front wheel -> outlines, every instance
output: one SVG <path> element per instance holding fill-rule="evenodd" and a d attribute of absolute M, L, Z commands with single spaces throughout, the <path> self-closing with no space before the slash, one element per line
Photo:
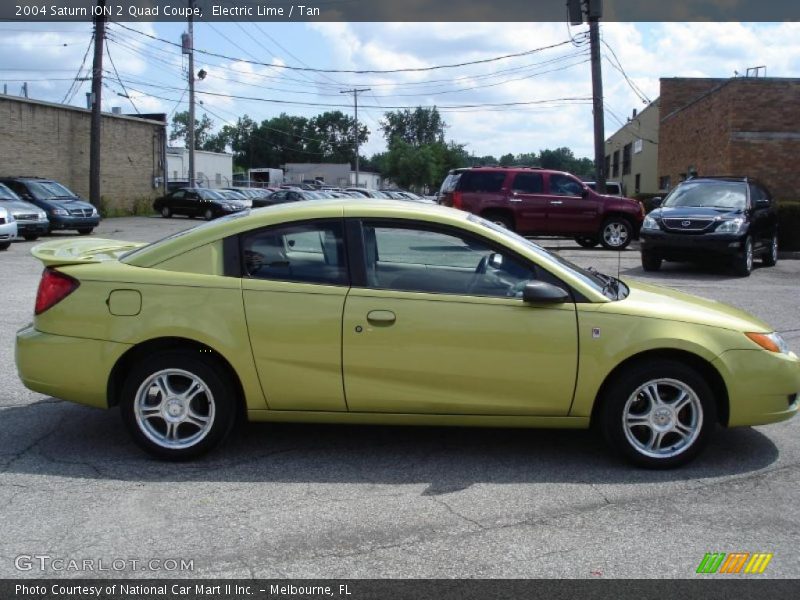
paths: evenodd
<path fill-rule="evenodd" d="M 0 243 L 0 251 L 7 251 L 11 244 L 10 242 L 2 242 L 4 243 Z"/>
<path fill-rule="evenodd" d="M 93 230 L 93 228 L 81 228 L 77 230 L 79 235 L 84 236 L 91 234 Z"/>
<path fill-rule="evenodd" d="M 38 239 L 39 237 L 39 235 L 33 234 L 26 234 L 23 236 L 26 241 L 34 241 Z"/>
<path fill-rule="evenodd" d="M 743 249 L 742 253 L 736 256 L 733 261 L 733 269 L 736 274 L 742 277 L 747 277 L 752 273 L 753 267 L 753 245 L 751 236 L 748 235 L 744 243 Z"/>
<path fill-rule="evenodd" d="M 775 266 L 778 260 L 778 236 L 776 232 L 771 239 L 769 247 L 763 257 L 762 260 L 763 265 L 768 267 Z"/>
<path fill-rule="evenodd" d="M 164 218 L 171 218 L 173 213 L 172 214 L 172 210 L 167 206 L 163 206 L 161 210 L 161 216 Z"/>
<path fill-rule="evenodd" d="M 201 455 L 220 443 L 229 434 L 235 419 L 235 397 L 234 386 L 225 372 L 216 361 L 194 352 L 163 351 L 145 358 L 134 367 L 123 385 L 121 400 L 121 411 L 123 420 L 135 442 L 151 455 L 167 460 L 184 460 Z"/>
<path fill-rule="evenodd" d="M 628 369 L 608 386 L 602 400 L 598 416 L 603 434 L 610 446 L 636 465 L 656 469 L 673 468 L 687 463 L 696 457 L 707 442 L 716 422 L 716 407 L 713 393 L 704 378 L 696 371 L 683 363 L 670 360 L 656 360 L 640 363 Z"/>
<path fill-rule="evenodd" d="M 641 260 L 642 266 L 644 271 L 652 272 L 660 270 L 663 259 L 659 257 L 651 252 L 642 250 L 641 255 Z"/>
<path fill-rule="evenodd" d="M 213 210 L 209 208 L 208 210 L 207 208 L 203 215 L 205 220 L 209 221 L 214 219 L 214 214 Z"/>
<path fill-rule="evenodd" d="M 593 248 L 599 244 L 599 240 L 595 237 L 583 236 L 574 237 L 577 244 L 584 248 Z"/>
<path fill-rule="evenodd" d="M 633 229 L 630 223 L 627 219 L 620 217 L 611 217 L 604 222 L 600 233 L 600 242 L 606 249 L 613 250 L 622 250 L 628 246 L 633 236 Z"/>

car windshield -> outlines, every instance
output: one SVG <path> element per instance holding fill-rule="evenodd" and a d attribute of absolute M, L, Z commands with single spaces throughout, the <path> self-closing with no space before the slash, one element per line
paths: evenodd
<path fill-rule="evenodd" d="M 602 274 L 595 270 L 585 269 L 569 261 L 558 255 L 547 250 L 530 240 L 497 224 L 472 214 L 467 217 L 472 223 L 477 223 L 513 241 L 520 243 L 546 260 L 557 263 L 573 272 L 579 278 L 594 289 L 612 300 L 620 299 L 627 296 L 627 287 L 616 279 Z M 617 283 L 618 287 L 609 285 L 610 279 Z"/>
<path fill-rule="evenodd" d="M 204 200 L 214 200 L 218 201 L 227 199 L 223 195 L 216 191 L 207 189 L 198 189 L 197 191 L 200 197 Z"/>
<path fill-rule="evenodd" d="M 74 198 L 78 196 L 61 184 L 50 181 L 28 181 L 27 184 L 35 197 L 44 200 L 66 198 Z"/>
<path fill-rule="evenodd" d="M 671 208 L 688 207 L 698 207 L 734 210 L 745 210 L 747 201 L 746 186 L 743 182 L 723 181 L 707 181 L 684 182 L 677 186 L 665 199 L 662 206 Z"/>
<path fill-rule="evenodd" d="M 3 184 L 0 184 L 0 200 L 13 201 L 17 201 L 21 199 L 9 188 Z"/>

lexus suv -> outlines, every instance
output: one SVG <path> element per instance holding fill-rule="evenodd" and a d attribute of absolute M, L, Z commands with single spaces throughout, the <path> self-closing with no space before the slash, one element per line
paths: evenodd
<path fill-rule="evenodd" d="M 641 232 L 641 258 L 644 271 L 657 271 L 664 260 L 681 262 L 724 261 L 730 263 L 735 273 L 741 276 L 749 276 L 753 268 L 754 257 L 759 256 L 765 266 L 774 266 L 778 259 L 778 224 L 776 204 L 767 188 L 755 180 L 744 177 L 704 177 L 690 179 L 679 184 L 662 200 L 654 198 L 658 207 L 645 218 Z"/>
<path fill-rule="evenodd" d="M 581 246 L 589 248 L 601 244 L 609 250 L 623 250 L 638 234 L 644 215 L 643 206 L 636 200 L 615 196 L 598 194 L 578 178 L 565 172 L 529 167 L 478 167 L 451 171 L 443 183 L 438 203 L 473 213 L 504 227 L 525 235 L 539 235 L 573 237 Z"/>
<path fill-rule="evenodd" d="M 81 235 L 88 235 L 99 225 L 100 217 L 97 209 L 64 186 L 56 181 L 37 177 L 7 177 L 0 178 L 0 182 L 12 190 L 23 200 L 36 206 L 44 211 L 48 220 L 48 231 L 59 230 L 76 230 Z"/>

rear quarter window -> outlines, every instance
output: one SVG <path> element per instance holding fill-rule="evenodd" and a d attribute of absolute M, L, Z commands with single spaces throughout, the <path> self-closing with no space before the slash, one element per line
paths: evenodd
<path fill-rule="evenodd" d="M 498 192 L 502 190 L 506 176 L 505 172 L 490 172 L 469 171 L 462 174 L 459 181 L 458 189 L 462 192 L 481 192 L 485 193 Z"/>

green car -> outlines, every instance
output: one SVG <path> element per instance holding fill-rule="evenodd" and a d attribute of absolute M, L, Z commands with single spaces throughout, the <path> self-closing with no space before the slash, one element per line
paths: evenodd
<path fill-rule="evenodd" d="M 789 419 L 798 412 L 800 360 L 769 326 L 737 309 L 667 289 L 619 279 L 575 266 L 531 242 L 477 216 L 442 207 L 390 201 L 333 200 L 288 204 L 234 214 L 148 245 L 97 239 L 72 239 L 39 244 L 31 252 L 46 265 L 39 287 L 33 323 L 17 333 L 16 358 L 20 378 L 30 390 L 96 407 L 118 407 L 135 441 L 151 454 L 168 459 L 186 459 L 210 450 L 228 435 L 238 418 L 261 421 L 543 428 L 599 428 L 613 448 L 638 465 L 657 468 L 675 467 L 697 456 L 716 426 L 760 425 Z"/>

